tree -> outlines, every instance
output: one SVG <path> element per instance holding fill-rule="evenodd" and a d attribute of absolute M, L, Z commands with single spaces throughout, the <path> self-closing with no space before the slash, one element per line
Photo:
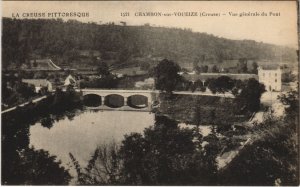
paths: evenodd
<path fill-rule="evenodd" d="M 211 70 L 213 73 L 218 73 L 219 71 L 216 65 L 214 65 Z"/>
<path fill-rule="evenodd" d="M 194 59 L 193 64 L 193 70 L 198 73 L 202 72 L 201 71 L 201 70 L 198 64 L 199 63 L 199 59 L 195 58 L 197 59 Z"/>
<path fill-rule="evenodd" d="M 297 158 L 298 153 L 297 149 L 298 145 L 296 137 L 297 136 L 296 127 L 299 122 L 292 117 L 276 119 L 272 115 L 262 123 L 256 126 L 254 130 L 254 134 L 249 142 L 223 171 L 219 175 L 220 182 L 224 185 L 248 185 L 271 186 L 275 185 L 286 186 L 291 186 L 298 185 L 299 181 L 297 173 L 297 169 L 299 164 L 298 157 Z"/>
<path fill-rule="evenodd" d="M 206 73 L 208 72 L 208 66 L 207 65 L 203 65 L 202 67 L 201 65 L 201 72 Z"/>
<path fill-rule="evenodd" d="M 234 80 L 234 86 L 231 91 L 231 93 L 235 96 L 237 96 L 240 92 L 241 89 L 243 85 L 243 81 L 238 79 L 239 80 Z"/>
<path fill-rule="evenodd" d="M 24 177 L 24 181 L 20 184 L 35 185 L 66 185 L 70 182 L 71 177 L 67 170 L 64 167 L 60 166 L 61 162 L 56 160 L 56 156 L 51 156 L 47 151 L 41 150 L 34 150 L 34 148 L 31 148 L 20 152 L 21 161 L 19 167 L 19 175 Z"/>
<path fill-rule="evenodd" d="M 103 51 L 101 56 L 102 58 L 102 59 L 106 60 L 110 60 L 111 58 L 110 54 L 106 51 Z"/>
<path fill-rule="evenodd" d="M 210 80 L 209 85 L 208 83 L 208 87 L 212 92 L 213 93 L 224 93 L 230 91 L 234 86 L 234 80 L 227 76 L 221 76 L 215 79 Z"/>
<path fill-rule="evenodd" d="M 279 97 L 278 95 L 278 99 L 280 99 L 281 103 L 282 103 L 286 106 L 285 109 L 286 117 L 286 121 L 290 121 L 290 123 L 298 122 L 299 118 L 299 100 L 298 91 L 294 90 L 293 90 L 283 94 L 282 93 Z"/>
<path fill-rule="evenodd" d="M 211 121 L 212 125 L 215 125 L 216 117 L 216 109 L 212 109 L 213 110 L 210 110 L 209 115 L 210 123 Z"/>
<path fill-rule="evenodd" d="M 257 62 L 254 61 L 252 64 L 252 73 L 254 74 L 258 74 L 258 66 Z"/>
<path fill-rule="evenodd" d="M 170 119 L 164 116 L 156 116 L 154 125 L 146 129 L 143 134 L 137 133 L 132 133 L 125 136 L 120 149 L 115 146 L 102 146 L 98 147 L 92 156 L 86 168 L 81 168 L 79 164 L 71 153 L 70 156 L 77 172 L 78 176 L 78 184 L 85 185 L 167 185 L 214 185 L 219 184 L 216 178 L 218 174 L 216 158 L 222 149 L 220 141 L 215 132 L 204 139 L 197 128 L 189 129 L 179 127 L 176 121 Z M 202 147 L 203 140 L 209 143 Z"/>
<path fill-rule="evenodd" d="M 145 130 L 143 135 L 136 133 L 126 136 L 122 144 L 120 152 L 121 156 L 124 160 L 123 176 L 125 177 L 125 184 L 130 185 L 188 185 L 205 185 L 214 184 L 216 175 L 215 155 L 210 154 L 213 152 L 209 147 L 201 148 L 202 136 L 195 131 L 197 129 L 181 129 L 174 120 L 171 120 L 164 116 L 156 116 L 156 122 L 154 126 Z"/>
<path fill-rule="evenodd" d="M 17 88 L 16 91 L 22 95 L 25 99 L 29 99 L 29 98 L 34 96 L 36 95 L 34 86 L 32 85 L 31 85 L 24 83 L 20 82 L 17 84 Z"/>
<path fill-rule="evenodd" d="M 282 73 L 282 82 L 286 83 L 293 82 L 296 80 L 297 80 L 297 76 L 295 75 L 290 71 L 288 72 L 286 72 Z"/>
<path fill-rule="evenodd" d="M 122 50 L 121 51 L 119 55 L 119 60 L 122 64 L 125 60 L 126 62 L 130 57 L 130 55 L 131 57 L 130 50 L 126 48 Z"/>
<path fill-rule="evenodd" d="M 151 66 L 150 63 L 146 62 L 142 62 L 144 63 L 141 63 L 140 69 L 146 71 L 148 71 L 149 70 Z"/>
<path fill-rule="evenodd" d="M 41 119 L 41 124 L 44 128 L 45 127 L 49 129 L 53 127 L 54 119 L 50 116 L 52 115 L 49 115 L 45 117 L 46 118 Z"/>
<path fill-rule="evenodd" d="M 239 73 L 247 73 L 248 70 L 247 65 L 247 61 L 249 61 L 245 58 L 240 58 L 238 64 L 237 63 L 237 68 Z"/>
<path fill-rule="evenodd" d="M 252 78 L 246 81 L 243 86 L 240 93 L 236 96 L 235 100 L 237 104 L 239 109 L 244 110 L 251 112 L 255 112 L 259 110 L 260 106 L 260 100 L 261 96 L 265 91 L 265 86 L 257 81 L 256 79 Z"/>
<path fill-rule="evenodd" d="M 61 166 L 61 162 L 56 160 L 56 156 L 51 155 L 46 151 L 42 150 L 36 150 L 33 148 L 27 148 L 19 150 L 13 150 L 16 152 L 12 158 L 12 154 L 8 155 L 5 155 L 6 162 L 3 164 L 2 168 L 5 172 L 2 176 L 2 184 L 11 185 L 67 185 L 70 181 L 71 177 L 69 173 L 65 168 Z M 6 157 L 10 156 L 9 159 Z M 14 145 L 11 144 L 7 146 Z"/>
<path fill-rule="evenodd" d="M 97 147 L 90 159 L 87 166 L 84 168 L 81 167 L 79 163 L 74 156 L 70 153 L 69 155 L 76 170 L 77 174 L 77 183 L 80 185 L 113 185 L 122 184 L 122 178 L 121 173 L 122 165 L 121 161 L 122 161 L 118 155 L 119 150 L 119 146 L 114 142 L 108 144 L 103 144 Z"/>
<path fill-rule="evenodd" d="M 80 85 L 82 89 L 83 88 L 116 88 L 118 84 L 120 79 L 119 79 L 115 76 L 113 74 L 109 74 L 109 75 L 101 77 L 102 78 L 94 78 L 96 79 L 82 81 Z"/>
<path fill-rule="evenodd" d="M 197 79 L 194 83 L 194 84 L 197 90 L 198 88 L 201 92 L 202 91 L 204 90 L 205 92 L 205 88 L 202 81 L 199 79 Z"/>
<path fill-rule="evenodd" d="M 106 76 L 110 75 L 110 73 L 108 65 L 104 62 L 100 62 L 97 68 L 97 70 L 98 74 L 102 77 L 106 77 Z"/>
<path fill-rule="evenodd" d="M 36 59 L 34 59 L 33 63 L 33 67 L 35 67 L 35 69 L 38 65 L 36 61 Z"/>
<path fill-rule="evenodd" d="M 178 74 L 180 70 L 180 67 L 175 63 L 166 59 L 163 60 L 159 62 L 159 63 L 154 69 L 155 85 L 156 89 L 168 92 L 168 93 L 172 93 L 172 92 L 176 87 L 176 86 L 181 80 L 181 76 Z"/>
<path fill-rule="evenodd" d="M 197 102 L 197 106 L 196 104 L 195 111 L 193 117 L 193 121 L 194 123 L 197 127 L 198 129 L 201 124 L 202 120 L 201 112 L 201 108 L 199 104 L 201 103 L 198 101 Z"/>

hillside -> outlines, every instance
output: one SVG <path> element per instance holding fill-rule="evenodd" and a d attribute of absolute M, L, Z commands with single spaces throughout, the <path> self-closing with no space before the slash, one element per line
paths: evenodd
<path fill-rule="evenodd" d="M 99 59 L 105 61 L 111 65 L 122 64 L 127 67 L 131 64 L 155 63 L 159 60 L 165 58 L 173 60 L 183 67 L 191 66 L 196 61 L 199 63 L 221 63 L 228 60 L 244 58 L 258 60 L 295 62 L 297 57 L 295 49 L 257 42 L 250 40 L 231 40 L 218 37 L 204 33 L 196 33 L 186 29 L 169 28 L 145 26 L 123 26 L 111 24 L 102 25 L 98 25 L 94 23 L 83 23 L 73 20 L 65 22 L 61 20 L 15 20 L 8 18 L 3 18 L 2 54 L 3 68 L 11 64 L 20 64 L 25 63 L 34 58 L 50 58 L 59 65 L 75 67 L 79 67 L 83 65 L 91 65 L 96 64 Z M 99 55 L 92 55 L 95 53 L 99 53 Z"/>

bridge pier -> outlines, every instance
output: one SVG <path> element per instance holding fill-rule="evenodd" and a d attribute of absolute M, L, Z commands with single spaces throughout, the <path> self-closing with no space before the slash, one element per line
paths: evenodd
<path fill-rule="evenodd" d="M 124 102 L 123 106 L 127 106 L 128 97 L 124 97 Z"/>
<path fill-rule="evenodd" d="M 101 96 L 101 106 L 104 106 L 105 104 L 105 96 Z"/>

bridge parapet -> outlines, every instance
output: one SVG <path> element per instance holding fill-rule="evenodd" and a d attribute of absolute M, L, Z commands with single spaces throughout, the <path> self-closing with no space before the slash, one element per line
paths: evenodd
<path fill-rule="evenodd" d="M 77 89 L 76 91 L 81 92 L 83 96 L 89 94 L 95 94 L 104 97 L 108 95 L 110 95 L 115 94 L 120 95 L 124 97 L 129 97 L 133 95 L 142 95 L 146 97 L 151 98 L 153 93 L 158 93 L 158 91 L 150 90 L 111 90 L 93 89 L 80 89 L 82 90 Z"/>

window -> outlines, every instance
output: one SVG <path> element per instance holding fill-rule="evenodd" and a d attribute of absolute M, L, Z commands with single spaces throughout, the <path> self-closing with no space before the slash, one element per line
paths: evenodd
<path fill-rule="evenodd" d="M 277 77 L 277 73 L 275 73 L 275 77 Z"/>
<path fill-rule="evenodd" d="M 275 82 L 277 82 L 277 79 L 275 79 Z"/>

